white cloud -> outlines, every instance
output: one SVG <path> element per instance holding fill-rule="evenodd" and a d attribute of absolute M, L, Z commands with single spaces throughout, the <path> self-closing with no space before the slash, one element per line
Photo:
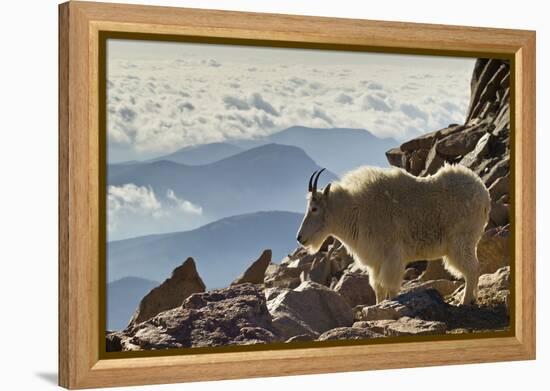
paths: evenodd
<path fill-rule="evenodd" d="M 117 212 L 121 210 L 128 210 L 133 212 L 148 213 L 154 212 L 161 209 L 161 203 L 157 200 L 153 191 L 150 187 L 140 186 L 139 187 L 133 184 L 126 184 L 122 186 L 108 186 L 108 207 L 110 211 Z"/>
<path fill-rule="evenodd" d="M 202 207 L 194 204 L 189 201 L 177 197 L 172 189 L 167 189 L 167 198 L 175 203 L 176 208 L 186 213 L 199 215 L 202 214 Z"/>
<path fill-rule="evenodd" d="M 111 160 L 144 159 L 170 152 L 185 146 L 237 138 L 250 138 L 268 134 L 293 126 L 364 128 L 381 137 L 393 137 L 400 141 L 462 121 L 468 106 L 470 90 L 469 82 L 474 60 L 466 58 L 461 66 L 447 66 L 444 59 L 425 60 L 424 66 L 409 66 L 410 62 L 359 61 L 343 64 L 337 61 L 325 62 L 318 53 L 319 60 L 311 64 L 286 61 L 282 58 L 254 56 L 243 49 L 241 56 L 232 57 L 226 47 L 224 54 L 216 58 L 216 47 L 203 56 L 189 53 L 183 45 L 181 52 L 175 57 L 158 56 L 153 58 L 109 59 L 108 66 L 108 140 L 114 148 L 109 148 Z M 116 156 L 124 151 L 124 159 Z"/>
<path fill-rule="evenodd" d="M 173 219 L 183 218 L 190 216 L 200 216 L 204 213 L 202 207 L 184 199 L 178 197 L 172 189 L 168 189 L 164 200 L 160 201 L 152 188 L 147 186 L 138 186 L 131 183 L 120 186 L 108 186 L 107 195 L 107 213 L 108 231 L 110 235 L 115 235 L 119 232 L 123 233 L 128 230 L 127 226 L 137 219 L 146 219 L 150 224 L 161 227 L 163 224 L 173 226 Z"/>

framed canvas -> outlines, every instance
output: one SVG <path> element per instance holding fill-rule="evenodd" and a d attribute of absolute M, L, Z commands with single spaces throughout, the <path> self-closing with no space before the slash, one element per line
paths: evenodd
<path fill-rule="evenodd" d="M 70 1 L 59 6 L 59 385 L 70 389 L 518 360 L 535 359 L 535 33 L 531 31 L 251 13 Z"/>

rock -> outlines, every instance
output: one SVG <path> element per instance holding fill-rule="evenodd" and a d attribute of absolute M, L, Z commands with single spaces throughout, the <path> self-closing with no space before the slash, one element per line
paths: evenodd
<path fill-rule="evenodd" d="M 410 267 L 406 269 L 403 276 L 403 279 L 406 281 L 414 280 L 418 278 L 421 274 L 422 273 L 418 271 L 418 269 L 411 267 Z"/>
<path fill-rule="evenodd" d="M 509 193 L 510 189 L 509 174 L 499 178 L 495 180 L 488 190 L 493 201 L 497 201 L 503 196 Z"/>
<path fill-rule="evenodd" d="M 492 273 L 500 268 L 510 264 L 510 237 L 509 226 L 490 229 L 491 230 L 486 231 L 478 244 L 477 253 L 480 264 L 480 274 Z"/>
<path fill-rule="evenodd" d="M 300 277 L 301 281 L 312 281 L 324 285 L 328 285 L 331 272 L 331 265 L 330 260 L 325 257 L 321 257 L 314 259 L 309 270 L 305 269 L 302 273 Z"/>
<path fill-rule="evenodd" d="M 273 328 L 277 335 L 285 339 L 298 335 L 305 334 L 317 337 L 320 334 L 330 329 L 343 326 L 350 326 L 353 320 L 352 309 L 343 297 L 324 286 L 307 280 L 294 290 L 286 290 L 267 302 L 267 306 L 273 319 Z"/>
<path fill-rule="evenodd" d="M 436 150 L 439 155 L 447 157 L 453 157 L 462 156 L 473 150 L 479 139 L 486 133 L 481 128 L 476 130 L 471 130 L 467 132 L 458 132 L 440 140 L 436 144 Z"/>
<path fill-rule="evenodd" d="M 106 334 L 106 351 L 109 352 L 115 352 L 122 351 L 122 338 L 120 333 L 116 332 L 109 332 L 109 330 Z"/>
<path fill-rule="evenodd" d="M 509 220 L 509 204 L 503 204 L 499 202 L 493 202 L 491 205 L 491 209 L 489 217 L 490 221 L 492 222 L 494 226 L 503 226 L 508 224 Z"/>
<path fill-rule="evenodd" d="M 333 245 L 334 247 L 327 253 L 327 257 L 329 257 L 331 263 L 330 265 L 331 275 L 334 276 L 339 274 L 348 268 L 354 261 L 352 257 L 347 253 L 346 247 L 339 247 L 340 243 L 338 242 Z"/>
<path fill-rule="evenodd" d="M 509 174 L 509 156 L 505 156 L 494 164 L 487 173 L 480 176 L 485 185 L 489 188 L 493 183 L 495 181 L 499 178 L 505 176 Z"/>
<path fill-rule="evenodd" d="M 282 293 L 286 292 L 287 289 L 282 287 L 273 287 L 271 288 L 265 288 L 264 292 L 266 300 L 267 301 L 269 301 L 273 299 Z"/>
<path fill-rule="evenodd" d="M 443 279 L 436 280 L 432 280 L 423 282 L 422 281 L 407 285 L 402 288 L 402 293 L 406 293 L 423 290 L 430 289 L 434 289 L 439 292 L 442 297 L 447 296 L 451 294 L 457 290 L 462 284 L 462 282 L 458 281 Z"/>
<path fill-rule="evenodd" d="M 506 312 L 506 317 L 509 307 L 510 267 L 506 266 L 497 270 L 496 272 L 488 274 L 484 274 L 480 276 L 478 286 L 478 298 L 476 302 L 477 305 L 482 308 L 496 308 L 502 312 Z M 463 290 L 457 290 L 453 295 L 451 302 L 455 303 L 459 301 Z"/>
<path fill-rule="evenodd" d="M 195 263 L 192 258 L 188 258 L 183 264 L 173 270 L 171 277 L 166 280 L 161 284 L 150 291 L 141 301 L 129 324 L 130 325 L 140 323 L 155 316 L 161 312 L 180 306 L 185 299 L 193 293 L 204 292 L 205 286 L 196 269 Z"/>
<path fill-rule="evenodd" d="M 444 322 L 436 321 L 429 321 L 405 316 L 395 320 L 383 320 L 359 322 L 354 323 L 353 328 L 366 329 L 379 334 L 386 336 L 422 335 L 445 334 L 447 327 Z"/>
<path fill-rule="evenodd" d="M 258 287 L 252 284 L 244 283 L 229 288 L 210 291 L 206 293 L 196 293 L 187 298 L 180 307 L 162 312 L 153 318 L 141 323 L 132 326 L 124 331 L 124 338 L 130 343 L 142 349 L 156 349 L 216 346 L 242 344 L 271 343 L 279 340 L 272 331 L 270 314 L 267 309 L 264 294 Z"/>
<path fill-rule="evenodd" d="M 363 274 L 344 273 L 333 289 L 333 290 L 341 295 L 348 303 L 352 307 L 359 305 L 372 305 L 376 303 L 376 297 L 374 291 L 370 285 L 368 276 Z"/>
<path fill-rule="evenodd" d="M 478 165 L 486 156 L 489 148 L 489 143 L 491 140 L 491 133 L 485 133 L 477 142 L 474 148 L 469 152 L 461 159 L 460 163 L 465 166 L 471 168 Z"/>
<path fill-rule="evenodd" d="M 409 162 L 409 172 L 414 175 L 419 175 L 425 166 L 426 159 L 428 155 L 429 150 L 425 149 L 414 150 L 410 155 Z"/>
<path fill-rule="evenodd" d="M 455 278 L 445 269 L 442 260 L 433 260 L 427 262 L 426 269 L 420 278 L 423 281 L 427 281 L 444 279 L 451 280 Z"/>
<path fill-rule="evenodd" d="M 357 340 L 362 339 L 379 338 L 383 336 L 370 330 L 351 327 L 340 327 L 338 328 L 332 329 L 325 332 L 318 337 L 317 341 L 342 340 Z"/>
<path fill-rule="evenodd" d="M 480 276 L 478 288 L 478 297 L 475 306 L 469 307 L 460 306 L 458 307 L 450 307 L 451 310 L 446 321 L 449 330 L 460 329 L 466 329 L 460 332 L 483 331 L 508 330 L 510 322 L 510 292 L 509 288 L 510 284 L 510 267 L 506 266 L 493 273 Z M 454 303 L 458 302 L 462 293 L 460 289 L 452 295 L 454 296 L 450 302 Z"/>
<path fill-rule="evenodd" d="M 437 152 L 437 148 L 434 146 L 429 152 L 425 163 L 425 167 L 423 171 L 422 171 L 420 175 L 423 176 L 435 174 L 439 168 L 440 168 L 444 165 L 445 161 Z"/>
<path fill-rule="evenodd" d="M 419 317 L 425 320 L 444 320 L 448 314 L 449 306 L 443 300 L 440 294 L 434 289 L 421 290 L 423 291 L 418 290 L 404 293 L 391 300 L 385 300 L 375 305 L 362 308 L 362 320 L 366 321 L 375 320 L 396 320 L 404 316 L 415 317 Z"/>
<path fill-rule="evenodd" d="M 292 337 L 285 341 L 286 343 L 301 342 L 306 342 L 313 341 L 314 339 L 311 335 L 303 334 L 301 335 L 299 335 Z"/>
<path fill-rule="evenodd" d="M 395 301 L 389 300 L 385 300 L 380 303 L 375 305 L 370 306 L 366 306 L 362 308 L 362 315 L 360 319 L 365 321 L 380 320 L 396 320 L 403 316 L 407 316 L 411 314 L 410 310 L 405 306 Z"/>
<path fill-rule="evenodd" d="M 400 150 L 406 152 L 410 152 L 422 149 L 426 150 L 430 150 L 439 136 L 440 136 L 441 131 L 440 130 L 425 134 L 413 139 L 406 142 L 401 145 Z M 392 164 L 391 160 L 389 164 Z"/>
<path fill-rule="evenodd" d="M 446 324 L 438 321 L 425 321 L 425 320 L 407 317 L 403 317 L 396 321 L 386 326 L 385 335 L 390 336 L 415 335 L 423 335 L 444 334 L 446 330 Z"/>
<path fill-rule="evenodd" d="M 300 285 L 300 277 L 301 269 L 294 267 L 289 267 L 288 264 L 270 264 L 267 268 L 265 273 L 264 284 L 267 287 L 273 287 L 294 288 Z"/>
<path fill-rule="evenodd" d="M 231 285 L 235 285 L 239 284 L 246 283 L 260 284 L 264 282 L 265 272 L 267 268 L 271 262 L 272 255 L 272 251 L 269 249 L 263 251 L 259 258 L 253 263 L 249 267 L 245 272 L 231 283 Z"/>
<path fill-rule="evenodd" d="M 279 340 L 271 331 L 264 328 L 258 327 L 242 327 L 239 334 L 233 341 L 234 344 L 240 345 L 244 345 L 257 344 L 278 342 Z"/>
<path fill-rule="evenodd" d="M 406 157 L 403 151 L 399 148 L 394 148 L 386 152 L 386 156 L 391 165 L 393 165 L 397 167 L 405 168 L 406 161 Z"/>
<path fill-rule="evenodd" d="M 506 266 L 499 269 L 495 272 L 490 274 L 484 274 L 480 276 L 479 281 L 478 288 L 481 289 L 506 290 L 510 289 L 510 267 Z"/>

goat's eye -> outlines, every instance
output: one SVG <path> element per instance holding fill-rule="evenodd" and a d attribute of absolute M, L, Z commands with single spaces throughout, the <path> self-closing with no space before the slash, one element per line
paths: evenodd
<path fill-rule="evenodd" d="M 313 212 L 317 212 L 317 209 L 318 208 L 314 207 L 310 210 Z"/>

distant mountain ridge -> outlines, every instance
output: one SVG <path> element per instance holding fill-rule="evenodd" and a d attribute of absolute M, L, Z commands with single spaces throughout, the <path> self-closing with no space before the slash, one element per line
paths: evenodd
<path fill-rule="evenodd" d="M 170 154 L 147 160 L 146 162 L 152 162 L 162 160 L 167 160 L 186 165 L 202 165 L 209 164 L 236 154 L 241 152 L 244 150 L 237 146 L 228 143 L 218 142 L 186 147 L 180 149 Z"/>
<path fill-rule="evenodd" d="M 344 128 L 312 128 L 301 126 L 293 126 L 270 135 L 251 139 L 232 139 L 225 142 L 211 143 L 189 147 L 184 147 L 173 153 L 148 160 L 152 161 L 167 160 L 190 165 L 207 164 L 233 155 L 245 150 L 272 143 L 297 147 L 301 149 L 317 163 L 339 175 L 359 166 L 364 165 L 371 165 L 383 167 L 388 167 L 384 152 L 399 142 L 392 138 L 381 138 L 364 129 Z"/>
<path fill-rule="evenodd" d="M 107 171 L 108 186 L 122 186 L 130 183 L 137 186 L 151 188 L 160 202 L 167 199 L 169 191 L 173 191 L 177 198 L 186 200 L 203 208 L 200 216 L 194 215 L 180 221 L 170 222 L 170 227 L 156 232 L 166 232 L 191 229 L 221 218 L 264 210 L 282 210 L 303 213 L 308 180 L 311 174 L 320 168 L 304 151 L 296 147 L 276 144 L 267 144 L 247 150 L 207 165 L 193 166 L 184 165 L 166 160 L 160 160 L 135 164 L 117 164 L 109 165 Z M 319 185 L 322 186 L 337 178 L 332 172 L 325 172 L 320 179 Z M 128 231 L 135 228 L 135 222 L 127 220 Z M 155 231 L 142 232 L 142 234 L 150 233 Z"/>
<path fill-rule="evenodd" d="M 198 271 L 208 288 L 212 288 L 226 286 L 266 249 L 272 249 L 274 260 L 280 260 L 296 247 L 295 236 L 303 215 L 299 213 L 272 211 L 247 214 L 222 219 L 190 231 L 152 235 L 110 242 L 107 246 L 107 281 L 113 281 L 129 275 L 153 280 L 162 281 L 168 277 L 173 269 L 188 257 L 194 257 Z"/>
<path fill-rule="evenodd" d="M 230 140 L 232 144 L 244 148 L 248 148 L 266 143 L 274 143 L 299 147 L 319 165 L 328 169 L 340 176 L 350 170 L 363 165 L 369 165 L 383 167 L 388 167 L 388 163 L 385 157 L 385 151 L 395 145 L 397 141 L 392 138 L 380 138 L 365 129 L 341 128 L 312 128 L 301 126 L 294 126 L 271 135 L 250 140 Z"/>

